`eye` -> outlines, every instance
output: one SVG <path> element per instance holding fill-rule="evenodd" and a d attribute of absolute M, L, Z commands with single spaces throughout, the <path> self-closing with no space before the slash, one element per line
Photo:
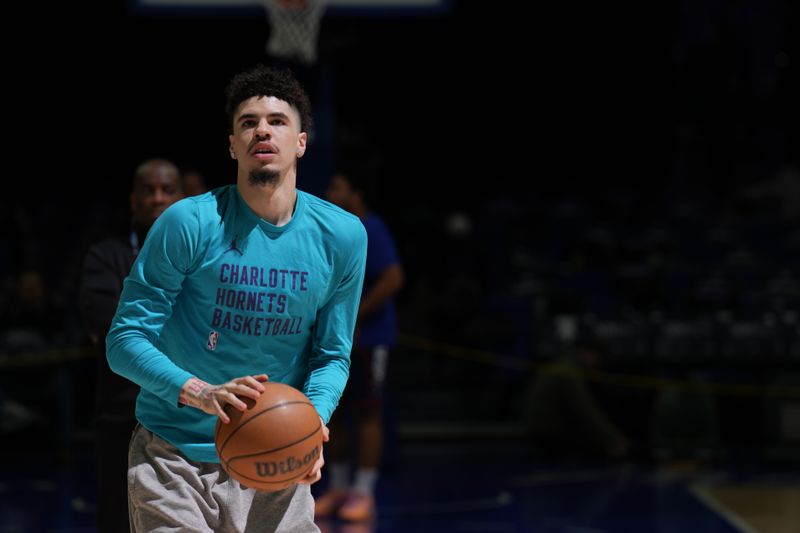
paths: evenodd
<path fill-rule="evenodd" d="M 254 120 L 248 119 L 242 122 L 242 127 L 247 128 L 255 127 L 256 123 Z"/>
<path fill-rule="evenodd" d="M 270 122 L 271 125 L 281 125 L 285 124 L 285 121 L 284 120 L 279 118 L 274 118 L 276 119 L 272 119 Z"/>

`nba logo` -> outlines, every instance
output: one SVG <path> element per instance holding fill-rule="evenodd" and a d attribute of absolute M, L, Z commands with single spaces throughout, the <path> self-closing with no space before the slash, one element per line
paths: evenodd
<path fill-rule="evenodd" d="M 217 332 L 211 331 L 213 332 L 210 332 L 208 337 L 207 348 L 212 351 L 214 351 L 217 345 L 217 342 L 219 334 Z"/>

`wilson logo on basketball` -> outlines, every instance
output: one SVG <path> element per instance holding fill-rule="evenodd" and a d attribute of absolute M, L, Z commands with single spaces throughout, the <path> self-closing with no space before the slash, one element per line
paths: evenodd
<path fill-rule="evenodd" d="M 261 477 L 272 477 L 278 475 L 283 475 L 308 466 L 311 462 L 316 460 L 319 455 L 320 451 L 318 446 L 312 449 L 308 454 L 301 458 L 290 457 L 284 461 L 256 462 L 257 475 Z"/>

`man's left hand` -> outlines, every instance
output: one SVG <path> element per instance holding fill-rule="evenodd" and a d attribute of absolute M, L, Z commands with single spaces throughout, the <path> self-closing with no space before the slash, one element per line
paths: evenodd
<path fill-rule="evenodd" d="M 297 482 L 310 485 L 320 480 L 321 478 L 321 470 L 324 464 L 323 450 L 321 448 L 319 458 L 306 476 Z M 320 417 L 323 434 L 323 442 L 329 442 L 329 430 Z"/>

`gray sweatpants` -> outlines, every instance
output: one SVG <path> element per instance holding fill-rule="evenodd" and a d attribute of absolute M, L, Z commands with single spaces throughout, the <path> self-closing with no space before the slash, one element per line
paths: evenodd
<path fill-rule="evenodd" d="M 318 533 L 319 529 L 314 523 L 314 502 L 309 485 L 299 484 L 279 492 L 264 492 L 244 487 L 231 477 L 216 463 L 192 462 L 175 447 L 143 427 L 138 425 L 132 436 L 129 452 L 128 493 L 131 532 L 185 532 L 246 533 L 278 532 L 283 533 Z"/>

